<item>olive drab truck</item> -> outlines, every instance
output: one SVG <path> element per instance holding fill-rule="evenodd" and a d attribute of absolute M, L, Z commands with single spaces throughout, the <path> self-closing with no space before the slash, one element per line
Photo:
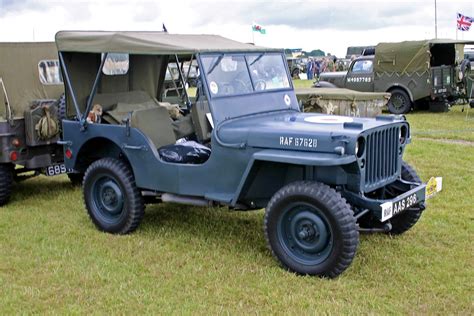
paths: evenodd
<path fill-rule="evenodd" d="M 11 194 L 13 182 L 34 175 L 44 173 L 49 175 L 58 174 L 66 171 L 63 163 L 62 146 L 58 145 L 60 130 L 60 113 L 61 96 L 64 92 L 57 52 L 54 42 L 33 43 L 0 43 L 0 198 L 0 205 L 6 204 Z"/>
<path fill-rule="evenodd" d="M 470 75 L 462 68 L 464 44 L 473 43 L 468 41 L 446 40 L 436 39 L 434 40 L 410 41 L 395 43 L 381 43 L 376 46 L 374 55 L 361 56 L 353 60 L 347 72 L 322 73 L 320 79 L 320 85 L 326 87 L 331 86 L 366 92 L 391 92 L 391 98 L 388 103 L 388 109 L 391 113 L 398 114 L 408 113 L 413 107 L 428 108 L 433 111 L 445 111 L 458 99 L 466 96 L 466 78 Z"/>
<path fill-rule="evenodd" d="M 354 258 L 359 241 L 359 231 L 382 232 L 400 235 L 413 227 L 424 211 L 426 199 L 441 189 L 441 179 L 434 178 L 427 184 L 423 183 L 412 167 L 402 159 L 406 145 L 410 143 L 410 126 L 403 116 L 379 116 L 375 118 L 357 118 L 301 112 L 295 93 L 284 51 L 251 45 L 212 35 L 171 34 L 162 32 L 115 32 L 61 31 L 55 35 L 65 87 L 67 116 L 62 122 L 65 166 L 83 175 L 83 197 L 88 216 L 99 230 L 115 234 L 126 234 L 135 231 L 144 217 L 145 204 L 169 202 L 208 207 L 225 206 L 232 210 L 250 211 L 265 208 L 264 229 L 269 250 L 285 269 L 301 274 L 335 277 L 348 268 Z M 173 116 L 162 100 L 167 63 L 196 59 L 199 67 L 196 96 L 192 101 L 189 97 L 180 108 L 181 116 Z M 95 104 L 101 104 L 103 111 L 101 123 L 89 123 L 86 116 Z M 113 60 L 127 61 L 118 63 L 116 71 L 109 71 Z"/>

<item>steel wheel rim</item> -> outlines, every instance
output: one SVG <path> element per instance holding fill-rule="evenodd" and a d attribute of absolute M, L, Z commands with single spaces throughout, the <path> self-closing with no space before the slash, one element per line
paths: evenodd
<path fill-rule="evenodd" d="M 313 265 L 322 263 L 330 256 L 333 246 L 333 232 L 326 217 L 319 209 L 312 205 L 305 203 L 292 203 L 285 208 L 278 219 L 277 235 L 280 243 L 287 254 L 290 258 L 302 264 L 309 265 Z"/>
<path fill-rule="evenodd" d="M 395 109 L 401 110 L 400 109 L 404 108 L 406 101 L 405 103 L 405 99 L 402 95 L 398 94 L 394 94 L 393 96 L 392 94 L 392 102 L 391 102 Z"/>
<path fill-rule="evenodd" d="M 103 222 L 114 223 L 120 221 L 124 214 L 124 208 L 125 200 L 123 192 L 120 186 L 115 179 L 106 174 L 96 176 L 92 183 L 91 190 L 91 198 L 95 212 Z"/>

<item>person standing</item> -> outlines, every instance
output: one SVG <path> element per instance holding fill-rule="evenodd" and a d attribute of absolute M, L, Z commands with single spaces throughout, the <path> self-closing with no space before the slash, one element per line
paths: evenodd
<path fill-rule="evenodd" d="M 307 78 L 308 80 L 312 80 L 313 78 L 313 63 L 312 58 L 308 58 L 307 67 Z"/>

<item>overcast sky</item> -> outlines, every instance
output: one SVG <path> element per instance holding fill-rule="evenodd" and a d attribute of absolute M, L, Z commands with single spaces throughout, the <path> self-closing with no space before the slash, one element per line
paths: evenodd
<path fill-rule="evenodd" d="M 254 36 L 257 45 L 286 48 L 320 49 L 344 57 L 347 46 L 369 45 L 384 41 L 396 41 L 435 38 L 434 17 L 434 0 L 362 1 L 341 0 L 297 1 L 265 1 L 261 0 L 221 1 L 187 1 L 175 0 L 159 1 L 75 0 L 63 1 L 41 0 L 0 0 L 0 41 L 53 41 L 55 33 L 59 30 L 160 30 L 163 22 L 170 33 L 195 33 L 216 34 L 245 42 L 251 42 Z M 456 38 L 456 11 L 474 17 L 474 0 L 437 0 L 438 14 L 438 38 Z M 251 27 L 253 21 L 265 26 L 267 35 L 252 34 Z M 457 33 L 459 38 L 474 40 L 474 25 L 470 31 Z"/>

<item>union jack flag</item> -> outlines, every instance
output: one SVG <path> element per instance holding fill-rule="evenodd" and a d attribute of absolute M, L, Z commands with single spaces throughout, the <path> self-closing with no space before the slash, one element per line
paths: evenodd
<path fill-rule="evenodd" d="M 472 18 L 459 13 L 457 13 L 457 26 L 458 30 L 463 31 L 469 31 L 473 19 Z"/>

